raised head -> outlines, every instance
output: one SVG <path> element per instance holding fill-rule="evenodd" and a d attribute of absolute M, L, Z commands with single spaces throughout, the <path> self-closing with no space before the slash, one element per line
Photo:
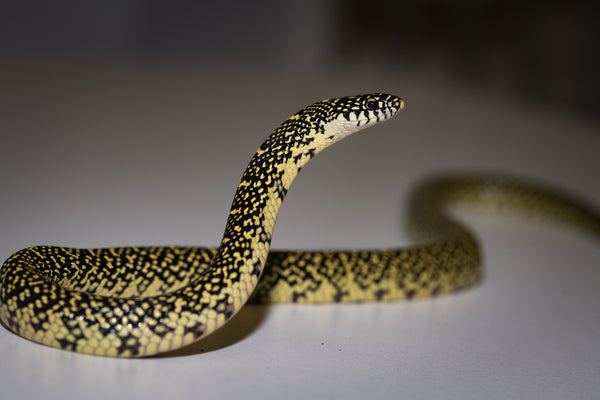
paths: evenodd
<path fill-rule="evenodd" d="M 342 139 L 347 136 L 374 124 L 384 121 L 396 115 L 404 106 L 404 101 L 396 96 L 388 94 L 367 94 L 324 100 L 310 105 L 292 116 L 288 121 L 292 123 L 299 123 L 303 125 L 302 132 L 325 135 L 324 139 L 328 140 L 332 143 Z"/>

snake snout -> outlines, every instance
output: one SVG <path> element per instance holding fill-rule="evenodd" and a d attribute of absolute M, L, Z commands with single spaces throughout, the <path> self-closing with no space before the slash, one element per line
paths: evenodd
<path fill-rule="evenodd" d="M 404 100 L 397 96 L 393 95 L 383 95 L 381 96 L 386 96 L 383 100 L 384 104 L 384 108 L 386 108 L 390 111 L 391 115 L 389 116 L 392 116 L 404 109 L 405 105 L 405 104 Z"/>

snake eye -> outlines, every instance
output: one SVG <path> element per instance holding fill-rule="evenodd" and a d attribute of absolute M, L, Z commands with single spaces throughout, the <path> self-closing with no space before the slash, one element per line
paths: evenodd
<path fill-rule="evenodd" d="M 366 105 L 367 109 L 372 110 L 378 108 L 378 103 L 376 100 L 372 99 L 368 100 L 367 99 Z"/>

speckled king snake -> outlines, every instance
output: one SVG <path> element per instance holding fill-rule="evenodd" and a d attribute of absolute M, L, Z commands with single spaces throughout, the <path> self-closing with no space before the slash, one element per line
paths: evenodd
<path fill-rule="evenodd" d="M 423 243 L 417 247 L 396 250 L 358 251 L 269 252 L 271 237 L 280 206 L 292 182 L 304 164 L 326 147 L 361 129 L 395 116 L 404 106 L 404 102 L 394 95 L 373 94 L 326 100 L 311 105 L 291 116 L 267 138 L 252 158 L 235 193 L 222 241 L 218 248 L 169 247 L 82 249 L 41 246 L 24 249 L 11 256 L 0 270 L 0 319 L 10 330 L 30 340 L 62 349 L 105 356 L 136 357 L 153 355 L 182 347 L 200 339 L 220 328 L 250 299 L 261 302 L 330 302 L 408 299 L 438 295 L 470 286 L 481 278 L 477 241 L 471 233 L 444 213 L 446 203 L 467 202 L 495 209 L 524 210 L 531 214 L 550 217 L 600 234 L 600 217 L 591 207 L 557 192 L 493 177 L 477 178 L 461 177 L 436 179 L 427 182 L 416 191 L 410 203 L 409 226 L 416 239 Z"/>

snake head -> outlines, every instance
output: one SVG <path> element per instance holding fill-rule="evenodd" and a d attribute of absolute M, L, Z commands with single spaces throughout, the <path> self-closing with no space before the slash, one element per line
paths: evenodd
<path fill-rule="evenodd" d="M 403 109 L 405 104 L 403 100 L 396 96 L 388 94 L 369 94 L 326 100 L 316 105 L 323 104 L 331 107 L 325 120 L 326 128 L 324 131 L 335 133 L 331 138 L 335 141 L 339 140 L 353 133 L 375 124 L 386 120 L 396 115 L 399 111 Z"/>
<path fill-rule="evenodd" d="M 338 99 L 330 100 L 334 105 L 334 108 L 330 114 L 332 120 L 341 120 L 344 124 L 357 127 L 379 122 L 387 119 L 397 114 L 400 110 L 404 108 L 404 101 L 397 96 L 386 94 L 369 94 L 367 95 L 351 96 Z"/>
<path fill-rule="evenodd" d="M 388 94 L 368 94 L 323 100 L 308 106 L 294 114 L 280 125 L 265 141 L 260 147 L 261 153 L 273 148 L 277 157 L 283 156 L 288 150 L 295 153 L 309 154 L 310 158 L 332 144 L 360 130 L 391 118 L 404 108 L 404 101 L 396 96 Z"/>
<path fill-rule="evenodd" d="M 310 152 L 315 153 L 336 142 L 360 130 L 391 118 L 404 108 L 405 103 L 401 98 L 388 94 L 367 94 L 362 95 L 343 97 L 323 100 L 308 106 L 293 115 L 278 128 L 274 132 L 261 146 L 263 150 L 269 147 L 282 134 L 294 137 L 293 141 L 295 146 L 304 146 L 312 144 Z"/>

